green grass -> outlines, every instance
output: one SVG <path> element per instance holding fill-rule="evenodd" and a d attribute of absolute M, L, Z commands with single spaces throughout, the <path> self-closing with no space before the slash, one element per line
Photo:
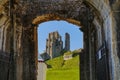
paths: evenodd
<path fill-rule="evenodd" d="M 53 59 L 46 61 L 46 62 L 49 66 L 49 67 L 47 71 L 47 78 L 46 76 L 47 79 L 45 80 L 79 80 L 79 55 L 77 51 L 70 52 L 70 51 L 65 54 L 73 54 L 73 58 L 69 60 L 64 61 L 63 58 L 63 56 L 62 55 Z"/>
<path fill-rule="evenodd" d="M 61 67 L 62 67 L 64 62 L 63 57 L 64 56 L 60 56 L 58 57 L 57 57 L 53 59 L 47 61 L 46 63 L 51 66 L 52 69 L 61 69 Z"/>
<path fill-rule="evenodd" d="M 74 56 L 76 57 L 72 57 L 74 58 L 66 61 L 65 61 L 63 66 L 61 67 L 64 69 L 68 69 L 79 68 L 79 56 Z"/>
<path fill-rule="evenodd" d="M 74 69 L 62 70 L 64 69 L 60 70 L 53 70 L 49 69 L 51 70 L 48 69 L 47 72 L 47 79 L 45 80 L 79 80 L 79 69 Z"/>

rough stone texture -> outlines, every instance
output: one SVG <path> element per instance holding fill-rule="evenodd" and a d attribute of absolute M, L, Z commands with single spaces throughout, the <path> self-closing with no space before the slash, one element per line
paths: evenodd
<path fill-rule="evenodd" d="M 109 70 L 110 80 L 120 80 L 120 52 L 119 54 L 120 46 L 120 42 L 119 44 L 120 38 L 119 36 L 120 32 L 120 22 L 119 24 L 120 18 L 120 1 L 118 0 L 13 0 L 0 0 L 0 51 L 1 49 L 0 55 L 6 53 L 10 55 L 9 58 L 10 56 L 9 64 L 6 64 L 0 57 L 0 70 L 4 69 L 4 67 L 6 71 L 0 71 L 0 79 L 2 80 L 6 80 L 2 77 L 10 75 L 8 76 L 9 80 L 36 80 L 37 68 L 37 25 L 40 23 L 51 20 L 65 20 L 76 25 L 79 25 L 81 30 L 84 34 L 84 56 L 83 60 L 82 60 L 84 64 L 83 73 L 81 77 L 82 79 L 87 80 L 100 80 L 95 77 L 101 74 L 99 73 L 96 75 L 95 71 L 96 63 L 95 65 L 96 60 L 95 57 L 97 50 L 101 47 L 104 42 L 106 42 L 106 47 L 108 60 L 107 64 L 109 65 Z M 9 66 L 7 65 L 11 66 L 8 69 L 4 66 Z M 7 69 L 9 74 L 7 74 Z"/>
<path fill-rule="evenodd" d="M 61 52 L 62 50 L 69 51 L 70 50 L 70 35 L 68 33 L 65 33 L 65 48 L 63 48 L 63 41 L 62 41 L 62 38 L 59 33 L 57 31 L 49 33 L 48 38 L 46 39 L 46 52 L 45 53 L 47 53 L 50 56 L 50 58 L 54 58 L 61 55 Z M 45 54 L 45 55 L 47 55 Z"/>
<path fill-rule="evenodd" d="M 60 53 L 63 49 L 63 42 L 61 38 L 62 38 L 57 31 L 55 32 L 53 32 L 49 33 L 48 39 L 46 41 L 46 53 L 49 54 L 50 58 L 54 58 L 61 55 Z"/>
<path fill-rule="evenodd" d="M 70 50 L 70 36 L 67 32 L 65 35 L 65 50 L 68 51 Z"/>
<path fill-rule="evenodd" d="M 68 55 L 66 55 L 64 54 L 63 58 L 65 59 L 63 60 L 68 60 L 73 58 L 73 55 L 72 54 Z"/>

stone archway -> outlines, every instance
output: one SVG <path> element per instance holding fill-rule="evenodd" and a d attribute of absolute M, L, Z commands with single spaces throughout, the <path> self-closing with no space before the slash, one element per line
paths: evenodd
<path fill-rule="evenodd" d="M 22 40 L 23 44 L 22 45 L 22 49 L 24 49 L 22 53 L 26 53 L 24 54 L 23 55 L 23 60 L 24 58 L 23 65 L 23 71 L 24 73 L 23 78 L 24 80 L 29 79 L 29 80 L 31 79 L 35 79 L 35 75 L 32 75 L 37 73 L 32 73 L 36 68 L 35 64 L 37 64 L 37 62 L 34 62 L 38 60 L 33 60 L 33 62 L 32 63 L 31 59 L 35 59 L 35 57 L 37 57 L 36 53 L 37 51 L 35 47 L 36 45 L 37 39 L 35 39 L 37 34 L 36 33 L 37 26 L 35 26 L 42 22 L 50 20 L 65 20 L 71 23 L 73 23 L 77 25 L 80 25 L 87 26 L 89 25 L 85 25 L 89 23 L 89 18 L 87 18 L 91 15 L 92 16 L 94 16 L 89 13 L 92 13 L 90 9 L 86 7 L 87 6 L 83 3 L 80 2 L 82 1 L 76 1 L 78 2 L 74 2 L 75 7 L 77 7 L 77 9 L 74 8 L 68 9 L 73 6 L 69 5 L 71 6 L 68 5 L 67 9 L 62 6 L 62 5 L 60 2 L 59 1 L 60 9 L 59 7 L 55 5 L 55 8 L 58 7 L 58 10 L 54 9 L 54 4 L 52 10 L 43 12 L 45 13 L 36 12 L 36 11 L 38 11 L 39 10 L 34 11 L 32 11 L 37 13 L 34 14 L 30 13 L 29 13 L 28 9 L 27 11 L 23 13 L 24 18 L 23 16 L 22 19 L 21 18 L 20 16 L 20 20 L 22 20 L 24 20 L 22 24 L 23 24 L 23 36 Z M 26 56 L 31 56 L 30 58 L 26 58 Z M 66 2 L 65 3 L 66 4 L 63 4 L 64 5 L 67 4 L 71 4 Z M 33 46 L 30 47 L 30 43 L 29 45 L 30 42 L 32 46 L 33 44 Z M 34 19 L 34 17 L 36 17 L 37 14 L 37 18 Z M 87 15 L 87 17 L 83 17 L 83 16 Z M 63 9 L 62 11 L 61 8 L 62 7 L 63 7 Z M 83 24 L 80 24 L 80 20 L 81 22 Z M 81 6 L 77 6 L 79 5 L 81 4 Z M 64 1 L 62 2 L 62 3 L 64 3 Z M 34 9 L 35 8 L 31 9 L 34 10 Z M 29 14 L 24 14 L 27 13 Z M 32 14 L 33 16 L 31 16 Z M 30 16 L 32 17 L 29 17 Z M 28 73 L 30 74 L 27 74 Z"/>
<path fill-rule="evenodd" d="M 2 55 L 2 54 L 7 55 L 11 55 L 9 60 L 7 60 L 11 63 L 6 64 L 4 61 L 0 66 L 4 63 L 4 66 L 0 67 L 1 72 L 2 70 L 5 65 L 6 70 L 8 68 L 8 72 L 5 72 L 4 77 L 7 75 L 7 78 L 9 78 L 9 80 L 36 80 L 36 64 L 37 66 L 36 59 L 37 55 L 36 54 L 37 50 L 36 43 L 37 37 L 36 28 L 38 23 L 50 20 L 61 20 L 59 19 L 65 20 L 71 23 L 82 26 L 80 30 L 84 32 L 84 47 L 85 51 L 83 63 L 84 68 L 83 75 L 83 79 L 88 80 L 95 80 L 95 78 L 99 80 L 101 79 L 95 76 L 95 53 L 101 49 L 102 45 L 106 42 L 107 56 L 107 62 L 106 62 L 109 69 L 108 80 L 119 80 L 120 69 L 119 65 L 120 61 L 119 54 L 119 21 L 120 17 L 119 13 L 120 9 L 120 3 L 119 1 L 103 0 L 98 1 L 94 0 L 75 0 L 73 1 L 69 0 L 63 1 L 65 0 L 33 0 L 35 1 L 29 0 L 9 0 L 11 1 L 5 0 L 1 0 L 0 7 L 0 38 L 0 48 L 1 52 L 0 52 L 2 57 L 7 57 Z M 0 77 L 4 80 L 2 73 L 0 73 Z M 6 59 L 2 58 L 1 62 Z M 8 64 L 11 68 L 6 67 Z M 98 72 L 98 77 L 100 74 L 100 72 Z"/>
<path fill-rule="evenodd" d="M 68 22 L 79 26 L 80 28 L 80 22 L 76 20 L 72 19 L 68 19 L 61 17 L 57 15 L 50 14 L 46 14 L 46 15 L 39 16 L 34 19 L 33 20 L 31 27 L 29 27 L 25 30 L 28 30 L 24 32 L 26 32 L 32 30 L 34 30 L 32 32 L 34 33 L 28 35 L 31 36 L 33 38 L 33 42 L 32 41 L 30 42 L 34 44 L 34 46 L 30 46 L 33 47 L 29 50 L 30 47 L 27 47 L 25 48 L 28 49 L 29 53 L 33 51 L 33 48 L 34 50 L 34 55 L 31 53 L 33 56 L 31 59 L 35 59 L 36 68 L 37 70 L 37 66 L 38 60 L 37 59 L 38 55 L 37 57 L 38 52 L 36 51 L 38 51 L 37 48 L 37 39 L 38 41 L 37 36 L 37 28 L 40 23 L 52 20 L 64 20 Z M 28 67 L 26 68 L 24 69 L 28 71 L 29 71 Z M 24 66 L 26 67 L 28 65 L 25 64 Z M 34 75 L 33 77 L 34 79 L 36 75 Z M 29 74 L 26 76 L 31 76 Z M 27 45 L 25 44 L 24 44 L 25 46 Z M 27 41 L 29 40 L 24 40 Z M 31 40 L 32 40 L 31 38 L 30 41 Z M 31 49 L 32 51 L 30 51 Z M 30 63 L 29 65 L 31 65 Z"/>

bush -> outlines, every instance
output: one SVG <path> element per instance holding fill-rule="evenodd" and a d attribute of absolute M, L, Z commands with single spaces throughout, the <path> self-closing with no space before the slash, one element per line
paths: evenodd
<path fill-rule="evenodd" d="M 66 55 L 74 54 L 70 51 L 68 51 L 63 54 Z"/>

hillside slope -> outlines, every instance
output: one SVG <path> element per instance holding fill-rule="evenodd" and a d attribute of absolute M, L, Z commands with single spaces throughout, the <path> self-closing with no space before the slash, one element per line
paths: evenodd
<path fill-rule="evenodd" d="M 63 53 L 69 55 L 69 54 L 73 54 L 73 58 L 65 61 L 62 54 L 61 56 L 60 56 L 50 60 L 46 61 L 46 62 L 48 66 L 47 74 L 45 75 L 47 75 L 46 80 L 79 80 L 80 79 L 79 72 L 80 71 L 79 66 L 79 55 L 77 51 L 72 51 L 74 52 L 69 52 Z"/>
<path fill-rule="evenodd" d="M 64 60 L 63 55 L 60 56 L 47 61 L 46 62 L 48 66 L 49 70 L 50 68 L 53 69 L 68 69 L 75 68 L 79 68 L 79 53 L 74 51 L 72 52 L 67 53 L 69 52 L 63 53 L 65 54 L 73 54 L 73 58 L 68 60 Z"/>

